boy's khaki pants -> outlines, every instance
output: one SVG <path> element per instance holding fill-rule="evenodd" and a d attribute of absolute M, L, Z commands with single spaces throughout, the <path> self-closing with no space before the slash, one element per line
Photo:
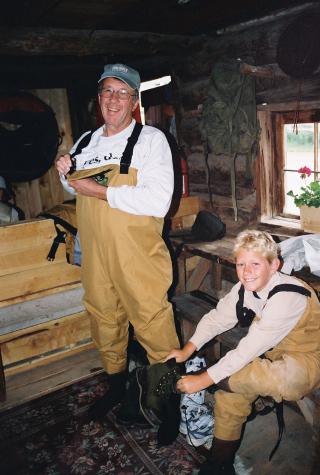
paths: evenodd
<path fill-rule="evenodd" d="M 294 401 L 298 400 L 320 385 L 320 370 L 318 360 L 313 354 L 300 354 L 293 357 L 283 353 L 281 359 L 274 361 L 258 358 L 230 377 L 228 382 L 231 392 L 219 390 L 215 393 L 215 404 L 214 408 L 215 422 L 214 434 L 216 438 L 224 440 L 240 440 L 242 426 L 251 412 L 253 401 L 259 396 L 269 396 L 278 402 L 282 400 Z"/>

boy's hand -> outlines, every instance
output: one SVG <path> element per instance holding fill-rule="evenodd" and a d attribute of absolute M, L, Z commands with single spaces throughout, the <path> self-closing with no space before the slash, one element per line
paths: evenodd
<path fill-rule="evenodd" d="M 215 383 L 210 377 L 207 372 L 196 375 L 184 375 L 177 381 L 176 386 L 177 391 L 181 393 L 185 393 L 190 394 L 195 393 L 210 386 Z"/>
<path fill-rule="evenodd" d="M 191 342 L 187 342 L 185 346 L 181 349 L 174 349 L 170 351 L 170 352 L 165 359 L 165 361 L 167 361 L 172 358 L 175 358 L 177 363 L 181 363 L 185 361 L 193 354 L 196 349 L 195 345 Z"/>
<path fill-rule="evenodd" d="M 175 358 L 176 362 L 179 363 L 186 361 L 186 359 L 189 357 L 185 357 L 183 350 L 177 349 L 173 349 L 168 355 L 165 359 L 165 361 L 167 361 L 173 358 Z"/>

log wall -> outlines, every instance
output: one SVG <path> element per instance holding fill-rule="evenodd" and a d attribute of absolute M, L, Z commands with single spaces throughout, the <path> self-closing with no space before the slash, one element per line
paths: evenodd
<path fill-rule="evenodd" d="M 303 102 L 304 108 L 318 99 L 320 72 L 307 79 L 299 80 L 290 77 L 282 71 L 277 63 L 277 47 L 280 35 L 296 17 L 274 18 L 263 24 L 256 25 L 223 34 L 219 37 L 204 40 L 201 50 L 175 69 L 179 93 L 179 138 L 186 154 L 189 172 L 190 195 L 198 195 L 206 201 L 208 208 L 210 204 L 208 188 L 210 184 L 214 211 L 218 213 L 226 223 L 229 232 L 235 232 L 259 221 L 261 216 L 270 212 L 266 207 L 264 196 L 265 191 L 260 190 L 261 174 L 266 174 L 265 179 L 268 184 L 271 170 L 267 171 L 269 158 L 272 153 L 270 112 L 267 111 L 274 105 L 278 105 L 277 110 L 297 110 L 299 100 Z M 206 163 L 205 145 L 200 133 L 201 108 L 207 96 L 210 74 L 214 63 L 224 57 L 235 59 L 239 58 L 243 62 L 257 67 L 250 70 L 256 78 L 256 102 L 261 111 L 258 115 L 261 129 L 260 150 L 252 168 L 254 179 L 249 183 L 246 178 L 244 157 L 239 156 L 236 161 L 238 218 L 236 222 L 232 205 L 230 180 L 231 162 L 229 157 L 215 155 L 210 152 Z M 267 110 L 263 112 L 263 103 L 268 103 Z"/>
<path fill-rule="evenodd" d="M 291 78 L 281 70 L 277 62 L 277 47 L 280 36 L 290 23 L 297 18 L 298 13 L 293 12 L 286 15 L 277 15 L 208 35 L 190 36 L 168 35 L 101 30 L 93 33 L 86 30 L 22 29 L 13 33 L 4 28 L 0 28 L 1 43 L 0 48 L 6 71 L 0 80 L 4 84 L 27 88 L 28 84 L 35 84 L 35 78 L 43 84 L 39 97 L 51 104 L 57 115 L 63 142 L 58 153 L 68 149 L 73 142 L 68 107 L 68 100 L 72 106 L 72 127 L 75 138 L 90 127 L 88 116 L 88 102 L 94 100 L 96 80 L 106 61 L 127 63 L 139 70 L 144 81 L 166 74 L 172 74 L 174 89 L 173 105 L 175 109 L 179 145 L 183 147 L 188 162 L 190 191 L 191 195 L 198 195 L 210 208 L 210 188 L 214 210 L 226 221 L 229 230 L 237 232 L 238 229 L 257 222 L 261 215 L 270 212 L 264 206 L 264 193 L 260 188 L 260 176 L 264 174 L 268 181 L 268 167 L 263 167 L 270 154 L 270 115 L 268 111 L 259 113 L 262 128 L 260 154 L 252 166 L 253 181 L 248 182 L 244 157 L 238 157 L 236 161 L 238 218 L 236 222 L 231 195 L 231 165 L 229 157 L 210 154 L 206 163 L 204 145 L 199 128 L 202 106 L 207 96 L 210 73 L 215 62 L 225 57 L 235 59 L 240 58 L 242 63 L 254 66 L 251 70 L 256 79 L 256 100 L 258 106 L 278 104 L 277 110 L 295 110 L 299 101 L 303 101 L 305 105 L 318 100 L 320 72 L 302 81 Z M 61 202 L 65 198 L 54 168 L 40 179 L 17 187 L 17 203 L 26 213 L 27 218 L 33 217 L 41 211 Z M 314 8 L 315 1 L 309 8 Z M 35 90 L 37 86 L 28 87 Z"/>

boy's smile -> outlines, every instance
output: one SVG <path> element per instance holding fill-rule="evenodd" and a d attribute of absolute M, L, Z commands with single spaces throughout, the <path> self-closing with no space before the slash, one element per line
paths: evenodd
<path fill-rule="evenodd" d="M 240 281 L 248 291 L 261 291 L 268 283 L 274 273 L 278 270 L 280 263 L 279 259 L 274 259 L 270 262 L 259 253 L 253 251 L 240 248 L 236 256 L 236 268 L 238 277 Z"/>

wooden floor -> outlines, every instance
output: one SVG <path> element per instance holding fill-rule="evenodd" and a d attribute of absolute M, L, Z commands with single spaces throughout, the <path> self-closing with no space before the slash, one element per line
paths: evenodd
<path fill-rule="evenodd" d="M 319 465 L 314 467 L 314 450 L 313 431 L 302 415 L 291 407 L 285 406 L 285 416 L 286 430 L 279 448 L 270 463 L 267 458 L 277 439 L 277 425 L 275 413 L 264 416 L 260 416 L 247 424 L 242 444 L 236 458 L 236 470 L 238 475 L 318 475 L 320 471 Z M 7 378 L 7 401 L 0 404 L 0 411 L 7 409 L 45 394 L 95 373 L 102 371 L 101 364 L 96 350 L 89 350 L 42 367 L 36 368 Z"/>
<path fill-rule="evenodd" d="M 270 462 L 268 461 L 269 455 L 277 440 L 277 426 L 276 415 L 272 413 L 265 416 L 259 416 L 251 422 L 247 423 L 243 440 L 236 459 L 236 470 L 238 475 L 265 475 L 269 474 L 278 475 L 315 475 L 320 473 L 319 466 L 316 471 L 313 470 L 315 449 L 313 438 L 313 432 L 310 426 L 305 420 L 302 415 L 289 407 L 285 405 L 284 414 L 286 429 L 282 438 L 281 444 Z"/>

